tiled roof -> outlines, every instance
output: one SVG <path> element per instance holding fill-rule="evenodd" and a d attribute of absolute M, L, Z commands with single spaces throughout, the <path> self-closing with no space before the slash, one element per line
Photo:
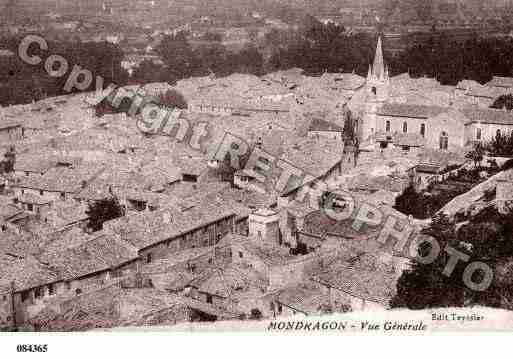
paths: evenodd
<path fill-rule="evenodd" d="M 444 107 L 435 106 L 417 105 L 413 105 L 393 103 L 386 103 L 378 109 L 377 114 L 383 116 L 401 117 L 423 119 L 427 119 L 438 115 L 449 110 Z"/>
<path fill-rule="evenodd" d="M 375 236 L 379 229 L 370 227 L 364 223 L 359 231 L 353 228 L 354 219 L 351 219 L 340 221 L 335 220 L 320 211 L 315 211 L 309 213 L 305 218 L 303 229 L 303 232 L 323 237 L 330 233 L 334 234 L 335 233 L 348 237 L 367 238 L 365 237 Z"/>
<path fill-rule="evenodd" d="M 10 288 L 11 281 L 14 282 L 15 291 L 19 291 L 36 287 L 49 283 L 57 282 L 60 278 L 59 273 L 55 268 L 52 268 L 42 263 L 33 256 L 28 256 L 24 258 L 12 259 L 5 257 L 0 257 L 0 266 L 2 269 L 2 275 L 0 278 L 0 290 Z"/>
<path fill-rule="evenodd" d="M 469 119 L 468 123 L 479 123 L 490 124 L 509 125 L 513 125 L 513 113 L 509 111 L 499 110 L 500 109 L 469 108 L 465 108 L 460 111 Z"/>
<path fill-rule="evenodd" d="M 479 82 L 472 80 L 464 80 L 466 79 L 462 80 L 456 85 L 456 89 L 465 90 L 469 90 L 478 87 L 482 86 Z"/>
<path fill-rule="evenodd" d="M 234 213 L 236 213 L 238 218 L 243 218 L 248 216 L 255 209 L 269 206 L 276 203 L 276 199 L 271 195 L 263 194 L 254 191 L 242 190 L 224 187 L 219 189 L 218 191 L 213 191 L 209 193 L 198 193 L 183 200 L 191 206 L 201 207 L 209 203 L 218 203 L 229 208 L 232 208 Z"/>
<path fill-rule="evenodd" d="M 308 282 L 294 287 L 286 288 L 279 293 L 277 300 L 281 303 L 287 306 L 301 311 L 308 314 L 320 313 L 323 305 L 329 304 L 329 297 L 323 293 L 319 285 L 313 282 Z"/>
<path fill-rule="evenodd" d="M 39 256 L 39 260 L 57 269 L 61 280 L 67 280 L 79 278 L 87 275 L 118 267 L 124 264 L 139 258 L 135 248 L 130 246 L 126 243 L 108 235 L 102 235 L 75 247 L 67 248 L 61 251 L 46 253 Z"/>
<path fill-rule="evenodd" d="M 271 83 L 267 82 L 261 81 L 250 87 L 246 91 L 242 92 L 242 96 L 249 98 L 254 98 L 270 96 L 281 96 L 291 94 L 291 90 L 290 90 L 285 87 L 272 82 Z"/>
<path fill-rule="evenodd" d="M 247 251 L 261 259 L 265 263 L 272 266 L 279 265 L 283 265 L 290 260 L 298 257 L 291 255 L 289 251 L 281 247 L 252 238 L 248 238 L 248 240 L 239 242 L 237 243 L 240 245 Z"/>
<path fill-rule="evenodd" d="M 21 124 L 19 121 L 15 120 L 2 119 L 0 122 L 0 130 L 5 129 L 17 127 L 21 126 Z"/>
<path fill-rule="evenodd" d="M 263 278 L 256 272 L 250 268 L 241 265 L 231 264 L 224 268 L 214 268 L 203 275 L 193 280 L 190 285 L 197 288 L 202 292 L 220 296 L 228 299 L 235 291 L 246 291 L 252 287 L 256 287 L 265 290 L 267 286 L 267 284 Z"/>
<path fill-rule="evenodd" d="M 236 97 L 236 95 L 228 95 L 224 97 L 219 95 L 209 95 L 211 96 L 202 97 L 198 100 L 192 101 L 193 105 L 212 106 L 219 108 L 225 108 L 233 110 L 249 111 L 278 112 L 290 112 L 290 106 L 284 102 L 276 102 L 268 100 L 249 101 L 245 99 Z"/>
<path fill-rule="evenodd" d="M 231 217 L 235 215 L 232 209 L 214 204 L 210 204 L 200 208 L 194 207 L 185 211 L 168 209 L 146 213 L 138 213 L 134 215 L 124 217 L 105 223 L 104 227 L 121 235 L 121 238 L 140 250 L 189 232 L 222 219 Z"/>
<path fill-rule="evenodd" d="M 13 217 L 23 212 L 23 210 L 17 207 L 13 204 L 7 203 L 1 203 L 0 206 L 0 219 L 3 220 L 8 220 Z M 0 197 L 0 201 L 2 201 L 5 199 Z"/>
<path fill-rule="evenodd" d="M 504 77 L 494 76 L 491 81 L 486 84 L 487 86 L 513 88 L 513 78 L 511 77 Z"/>
<path fill-rule="evenodd" d="M 51 202 L 53 202 L 52 201 L 39 196 L 28 193 L 24 194 L 18 198 L 19 202 L 23 203 L 41 205 L 47 204 Z"/>
<path fill-rule="evenodd" d="M 152 263 L 147 264 L 141 269 L 142 273 L 150 274 L 155 273 L 159 273 L 173 270 L 175 268 L 179 265 L 207 256 L 212 257 L 213 255 L 213 247 L 200 247 L 198 248 L 193 248 L 176 252 L 169 256 L 163 259 L 154 260 Z"/>
<path fill-rule="evenodd" d="M 311 122 L 310 124 L 309 131 L 317 131 L 336 132 L 343 132 L 343 128 L 340 126 L 331 122 L 318 118 L 314 118 Z"/>
<path fill-rule="evenodd" d="M 390 299 L 394 296 L 397 280 L 394 272 L 379 268 L 378 269 L 376 256 L 368 255 L 360 255 L 351 260 L 338 266 L 333 270 L 329 270 L 323 273 L 314 275 L 313 280 L 320 283 L 345 292 L 356 297 L 378 303 L 388 307 Z"/>
<path fill-rule="evenodd" d="M 366 83 L 366 79 L 364 77 L 354 74 L 344 73 L 335 78 L 335 83 L 341 87 L 342 89 L 351 90 L 356 90 L 360 88 Z"/>
<path fill-rule="evenodd" d="M 19 180 L 12 184 L 12 187 L 25 188 L 55 192 L 76 193 L 83 188 L 84 184 L 98 173 L 102 171 L 102 169 L 95 166 L 80 166 L 82 167 L 72 169 L 64 168 L 52 168 L 42 176 L 20 177 Z"/>
<path fill-rule="evenodd" d="M 344 145 L 342 141 L 336 140 L 327 140 L 319 141 L 315 139 L 307 139 L 298 142 L 284 149 L 283 159 L 287 161 L 296 167 L 301 169 L 316 178 L 320 177 L 324 175 L 342 160 Z"/>
<path fill-rule="evenodd" d="M 84 204 L 80 204 L 74 201 L 69 200 L 67 201 L 58 201 L 52 205 L 51 210 L 55 217 L 53 220 L 56 226 L 72 224 L 81 221 L 88 219 L 86 212 L 86 207 Z"/>
<path fill-rule="evenodd" d="M 495 99 L 502 95 L 506 94 L 507 92 L 505 89 L 485 86 L 477 86 L 479 87 L 474 87 L 468 90 L 466 94 L 467 96 L 480 97 L 492 99 Z"/>
<path fill-rule="evenodd" d="M 146 202 L 150 206 L 156 207 L 169 206 L 173 206 L 179 204 L 180 200 L 174 196 L 165 194 L 126 188 L 117 187 L 113 189 L 113 194 L 118 198 L 120 198 L 135 201 Z"/>
<path fill-rule="evenodd" d="M 56 161 L 49 160 L 43 156 L 25 156 L 17 156 L 14 166 L 15 171 L 25 171 L 37 173 L 43 173 L 47 171 L 56 165 Z"/>

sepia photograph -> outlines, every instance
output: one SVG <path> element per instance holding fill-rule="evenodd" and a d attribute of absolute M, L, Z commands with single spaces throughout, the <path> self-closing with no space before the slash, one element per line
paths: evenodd
<path fill-rule="evenodd" d="M 48 353 L 48 343 L 23 341 L 16 333 L 144 333 L 177 333 L 228 332 L 319 334 L 473 332 L 512 331 L 513 319 L 513 0 L 95 0 L 0 0 L 0 331 L 13 342 L 10 352 Z"/>

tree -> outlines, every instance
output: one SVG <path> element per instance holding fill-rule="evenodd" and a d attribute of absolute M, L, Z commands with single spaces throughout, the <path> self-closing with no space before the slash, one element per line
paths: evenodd
<path fill-rule="evenodd" d="M 352 113 L 350 110 L 346 110 L 345 114 L 344 115 L 345 118 L 343 132 L 344 136 L 350 143 L 354 143 L 356 139 L 355 125 L 355 121 L 353 117 Z"/>
<path fill-rule="evenodd" d="M 447 216 L 441 215 L 434 217 L 430 227 L 423 232 L 435 239 L 440 248 L 452 248 L 469 256 L 467 262 L 457 264 L 450 276 L 443 274 L 450 256 L 443 249 L 433 263 L 427 264 L 415 263 L 412 269 L 404 272 L 399 279 L 397 286 L 397 293 L 390 303 L 392 307 L 406 307 L 412 309 L 420 309 L 440 307 L 461 307 L 465 305 L 475 305 L 510 308 L 513 303 L 513 292 L 510 288 L 513 256 L 513 214 L 501 215 L 494 207 L 487 207 L 478 214 L 468 217 L 464 224 L 459 224 L 457 231 L 455 225 Z M 474 291 L 466 287 L 462 277 L 467 264 L 478 261 L 487 264 L 494 274 L 493 280 L 490 286 L 482 291 Z M 484 273 L 479 270 L 473 275 L 473 281 L 479 283 L 484 277 Z M 419 249 L 420 256 L 425 257 L 432 246 L 427 244 Z"/>
<path fill-rule="evenodd" d="M 479 164 L 483 161 L 484 153 L 483 147 L 478 142 L 474 148 L 473 150 L 467 153 L 465 157 L 468 159 L 472 160 L 474 163 L 474 167 L 477 168 Z"/>
<path fill-rule="evenodd" d="M 404 192 L 396 198 L 396 202 L 394 208 L 400 212 L 407 215 L 411 215 L 416 218 L 425 218 L 428 214 L 429 206 L 426 206 L 423 194 L 417 192 L 412 183 L 404 190 Z"/>
<path fill-rule="evenodd" d="M 13 146 L 9 148 L 9 149 L 4 155 L 3 168 L 3 172 L 8 173 L 13 172 L 15 163 L 16 155 L 15 147 Z"/>
<path fill-rule="evenodd" d="M 462 273 L 461 265 L 456 267 L 452 274 L 449 276 L 442 275 L 448 259 L 448 254 L 442 250 L 433 263 L 423 264 L 418 262 L 413 265 L 412 269 L 404 272 L 399 279 L 397 285 L 397 293 L 390 303 L 392 308 L 403 307 L 415 310 L 440 307 L 462 307 L 464 303 L 464 293 L 463 284 L 461 283 Z M 446 215 L 440 215 L 433 218 L 432 225 L 423 233 L 433 238 L 439 244 L 440 248 L 444 248 L 449 244 L 454 245 L 455 237 L 455 233 L 453 225 Z M 428 255 L 431 247 L 428 243 L 418 249 L 420 257 Z"/>
<path fill-rule="evenodd" d="M 502 95 L 496 99 L 492 105 L 490 106 L 491 108 L 500 109 L 505 109 L 509 111 L 513 110 L 513 96 L 512 94 L 508 94 L 506 95 Z"/>
<path fill-rule="evenodd" d="M 196 61 L 193 50 L 187 39 L 187 32 L 179 32 L 178 34 L 170 36 L 166 36 L 157 47 L 156 50 L 157 54 L 162 58 L 167 67 L 169 74 L 176 79 L 183 79 L 191 76 Z"/>
<path fill-rule="evenodd" d="M 88 209 L 86 210 L 86 214 L 89 218 L 88 227 L 90 229 L 94 232 L 99 231 L 103 229 L 103 224 L 108 221 L 124 216 L 124 211 L 118 200 L 113 197 L 111 198 L 103 199 L 95 202 L 89 205 Z"/>
<path fill-rule="evenodd" d="M 262 319 L 263 316 L 260 310 L 258 309 L 252 309 L 250 313 L 250 319 L 254 320 L 258 320 Z"/>
<path fill-rule="evenodd" d="M 165 94 L 160 94 L 159 97 L 160 104 L 164 106 L 177 108 L 180 109 L 187 109 L 188 105 L 184 97 L 181 93 L 176 90 L 169 90 L 164 93 Z"/>
<path fill-rule="evenodd" d="M 159 82 L 164 80 L 167 81 L 172 81 L 167 71 L 164 66 L 157 64 L 150 60 L 143 60 L 139 65 L 134 71 L 131 79 L 132 82 L 140 84 L 143 83 Z"/>
<path fill-rule="evenodd" d="M 495 155 L 504 156 L 513 156 L 513 133 L 509 133 L 503 134 L 498 132 L 494 138 L 488 143 L 484 145 L 484 149 Z"/>

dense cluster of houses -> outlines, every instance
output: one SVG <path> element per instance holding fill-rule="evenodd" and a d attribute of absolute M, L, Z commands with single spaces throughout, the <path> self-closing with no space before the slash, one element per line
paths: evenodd
<path fill-rule="evenodd" d="M 224 78 L 206 77 L 181 80 L 172 88 L 182 93 L 189 106 L 181 116 L 191 124 L 207 123 L 213 143 L 227 133 L 246 140 L 249 148 L 259 149 L 304 171 L 311 179 L 280 188 L 274 183 L 263 183 L 253 170 L 243 169 L 232 171 L 210 155 L 164 135 L 147 136 L 138 130 L 134 120 L 123 113 L 97 117 L 85 100 L 87 94 L 71 95 L 3 109 L 0 134 L 2 149 L 14 154 L 13 168 L 0 175 L 0 326 L 8 328 L 52 328 L 52 323 L 71 323 L 104 310 L 110 325 L 124 325 L 116 316 L 137 324 L 201 320 L 237 319 L 317 314 L 388 307 L 401 273 L 411 266 L 411 257 L 377 241 L 380 228 L 365 226 L 355 231 L 351 219 L 335 221 L 317 207 L 311 198 L 301 199 L 313 182 L 326 182 L 325 191 L 351 190 L 355 195 L 355 208 L 369 201 L 383 212 L 416 227 L 410 219 L 390 207 L 411 176 L 419 188 L 457 168 L 448 158 L 453 151 L 510 130 L 513 121 L 508 111 L 488 109 L 488 101 L 472 100 L 477 90 L 507 94 L 512 84 L 509 79 L 497 78 L 483 86 L 465 82 L 451 89 L 431 79 L 412 79 L 406 75 L 390 78 L 378 43 L 376 58 L 367 79 L 353 74 L 327 74 L 314 78 L 303 75 L 299 68 L 261 76 L 236 74 Z M 404 156 L 404 164 L 387 165 L 381 156 L 392 147 L 400 147 L 401 153 L 435 151 L 444 161 L 430 161 Z M 90 208 L 107 199 L 119 204 L 120 214 L 103 222 L 101 228 L 92 228 Z M 155 84 L 145 88 L 151 94 L 169 90 L 169 85 Z M 104 300 L 110 296 L 127 307 L 111 310 Z M 348 136 L 348 118 L 354 120 L 355 139 Z"/>

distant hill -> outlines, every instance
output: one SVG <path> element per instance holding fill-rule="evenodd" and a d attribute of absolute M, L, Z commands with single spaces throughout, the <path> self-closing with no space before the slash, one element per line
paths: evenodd
<path fill-rule="evenodd" d="M 257 11 L 262 12 L 271 17 L 283 17 L 283 13 L 287 12 L 291 22 L 295 23 L 301 20 L 305 14 L 317 15 L 322 14 L 337 14 L 342 8 L 368 11 L 374 10 L 383 15 L 383 20 L 395 19 L 412 20 L 423 20 L 436 19 L 440 17 L 461 17 L 463 13 L 467 16 L 483 15 L 483 11 L 494 11 L 500 15 L 499 9 L 507 7 L 513 10 L 513 0 L 492 0 L 485 2 L 478 0 L 0 0 L 0 16 L 10 16 L 13 12 L 18 16 L 40 15 L 52 12 L 59 12 L 69 14 L 93 14 L 101 12 L 103 2 L 107 4 L 120 13 L 128 13 L 132 10 L 137 12 L 158 11 L 164 16 L 168 13 L 174 15 L 187 14 L 231 16 Z"/>

